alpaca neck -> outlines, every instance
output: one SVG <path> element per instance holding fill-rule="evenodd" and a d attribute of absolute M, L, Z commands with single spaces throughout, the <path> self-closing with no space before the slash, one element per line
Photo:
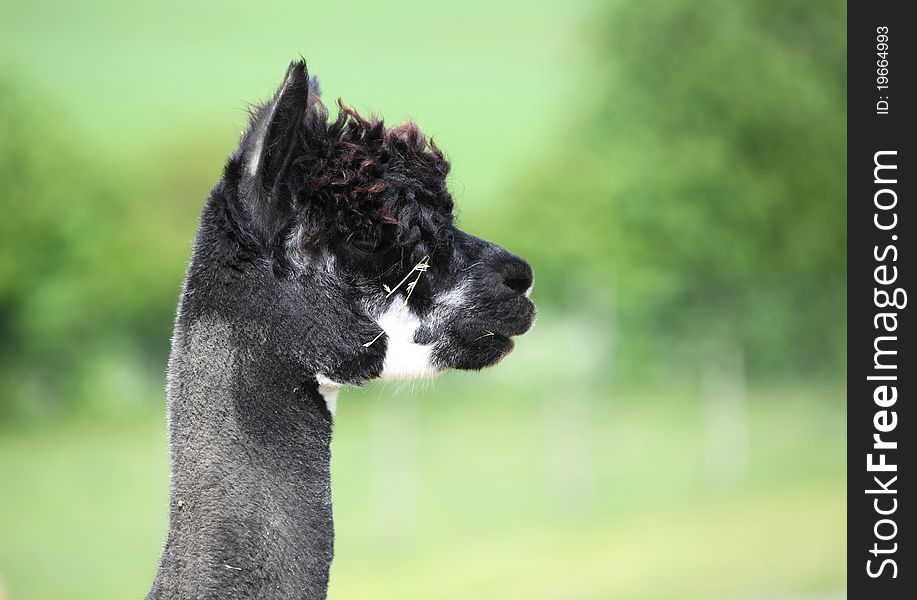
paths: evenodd
<path fill-rule="evenodd" d="M 177 326 L 170 363 L 169 414 L 172 471 L 171 482 L 169 532 L 160 567 L 149 598 L 325 598 L 333 544 L 330 483 L 331 418 L 313 377 L 303 371 L 302 366 L 238 339 L 224 322 L 199 321 L 186 327 Z"/>

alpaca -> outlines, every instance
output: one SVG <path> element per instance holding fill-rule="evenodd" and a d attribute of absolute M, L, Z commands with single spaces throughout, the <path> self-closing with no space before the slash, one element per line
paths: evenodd
<path fill-rule="evenodd" d="M 340 115 L 332 120 L 320 98 L 317 82 L 309 79 L 304 61 L 291 63 L 284 82 L 270 102 L 254 110 L 249 127 L 204 206 L 177 313 L 168 372 L 168 414 L 171 462 L 169 530 L 149 599 L 234 598 L 325 599 L 333 548 L 329 447 L 336 400 L 340 387 L 380 379 L 427 377 L 449 369 L 476 370 L 493 365 L 513 349 L 513 337 L 529 330 L 536 312 L 528 296 L 533 280 L 532 267 L 496 244 L 473 237 L 453 226 L 453 202 L 445 183 L 450 164 L 413 122 L 388 129 L 379 119 L 366 119 L 339 101 Z"/>

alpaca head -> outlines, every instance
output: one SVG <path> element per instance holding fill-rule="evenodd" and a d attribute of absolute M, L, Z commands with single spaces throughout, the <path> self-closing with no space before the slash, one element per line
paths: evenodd
<path fill-rule="evenodd" d="M 365 119 L 339 102 L 340 115 L 332 121 L 301 61 L 290 66 L 285 81 L 271 102 L 257 109 L 236 153 L 232 156 L 204 214 L 220 214 L 221 227 L 204 223 L 201 236 L 221 236 L 220 247 L 232 251 L 234 270 L 247 276 L 237 278 L 253 288 L 239 309 L 263 323 L 265 339 L 285 339 L 290 351 L 321 382 L 356 383 L 375 378 L 409 378 L 427 376 L 448 369 L 479 369 L 495 364 L 513 348 L 512 337 L 526 332 L 534 322 L 535 308 L 527 296 L 532 284 L 532 269 L 526 262 L 497 245 L 460 231 L 453 223 L 453 201 L 445 183 L 450 164 L 413 122 L 387 129 L 381 120 Z M 204 248 L 196 256 L 216 255 Z"/>

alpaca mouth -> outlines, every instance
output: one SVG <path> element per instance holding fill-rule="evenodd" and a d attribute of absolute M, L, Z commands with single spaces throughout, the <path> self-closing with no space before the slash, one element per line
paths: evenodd
<path fill-rule="evenodd" d="M 509 338 L 525 334 L 533 327 L 536 315 L 536 309 L 534 303 L 527 298 L 520 298 L 520 303 L 511 311 L 498 320 L 490 331 L 505 338 Z"/>
<path fill-rule="evenodd" d="M 492 366 L 499 362 L 514 349 L 515 343 L 513 338 L 530 330 L 534 323 L 536 310 L 533 303 L 520 295 L 512 302 L 494 311 L 484 314 L 480 311 L 468 314 L 452 323 L 446 334 L 444 343 L 438 345 L 436 356 L 438 363 L 448 368 L 455 368 L 465 370 L 476 370 Z"/>
<path fill-rule="evenodd" d="M 497 360 L 501 359 L 511 352 L 515 347 L 515 342 L 511 337 L 497 333 L 493 333 L 489 335 L 485 334 L 471 343 L 475 345 L 482 351 L 492 355 Z"/>
<path fill-rule="evenodd" d="M 514 347 L 515 343 L 511 336 L 489 330 L 485 330 L 482 334 L 472 337 L 474 335 L 469 332 L 463 335 L 464 341 L 474 347 L 498 349 L 496 348 L 506 348 L 506 352 L 511 351 Z"/>
<path fill-rule="evenodd" d="M 454 330 L 462 342 L 471 346 L 507 346 L 511 351 L 515 343 L 512 338 L 524 334 L 531 329 L 534 323 L 534 309 L 520 316 L 520 318 L 506 319 L 492 322 L 484 321 L 465 324 L 461 327 Z"/>
<path fill-rule="evenodd" d="M 492 366 L 501 360 L 513 350 L 515 345 L 513 339 L 508 335 L 479 327 L 475 327 L 453 332 L 454 342 L 451 346 L 449 362 L 450 366 L 460 369 L 476 370 Z"/>
<path fill-rule="evenodd" d="M 453 338 L 456 343 L 453 347 L 454 352 L 451 363 L 457 368 L 464 369 L 479 369 L 492 366 L 499 362 L 515 348 L 514 336 L 521 335 L 530 329 L 533 319 L 528 318 L 521 322 L 492 324 L 480 322 L 453 329 Z"/>

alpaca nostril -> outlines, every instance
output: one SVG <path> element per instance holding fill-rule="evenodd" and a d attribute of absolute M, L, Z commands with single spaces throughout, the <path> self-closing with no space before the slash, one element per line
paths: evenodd
<path fill-rule="evenodd" d="M 509 278 L 504 280 L 504 284 L 508 287 L 517 292 L 523 294 L 528 290 L 531 283 L 531 279 L 519 278 L 518 276 L 513 278 Z"/>
<path fill-rule="evenodd" d="M 524 294 L 532 287 L 533 275 L 531 267 L 525 262 L 516 258 L 515 260 L 505 262 L 502 266 L 503 284 L 517 293 Z"/>

